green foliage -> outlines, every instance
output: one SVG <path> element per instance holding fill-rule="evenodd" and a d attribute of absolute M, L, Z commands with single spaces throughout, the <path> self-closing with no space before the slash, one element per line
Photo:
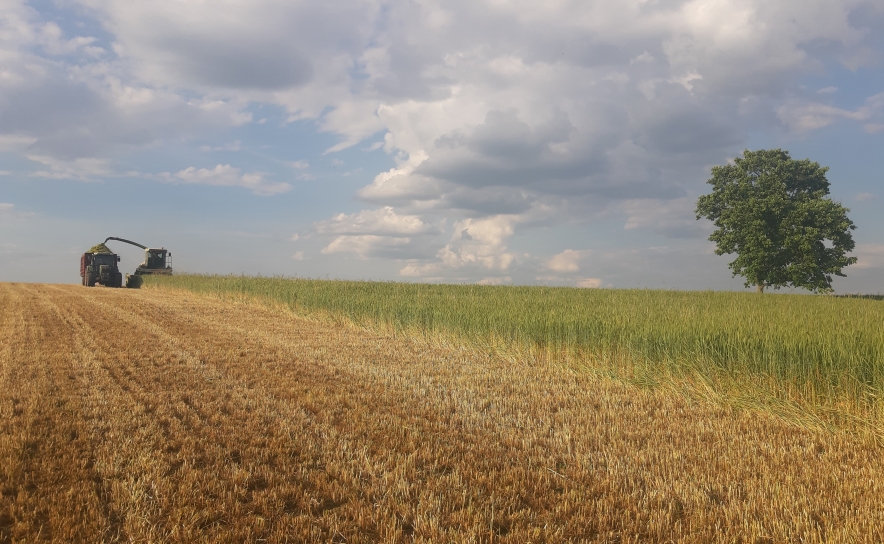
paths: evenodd
<path fill-rule="evenodd" d="M 816 390 L 820 394 L 859 394 L 870 389 L 884 394 L 884 303 L 876 300 L 786 295 L 759 297 L 747 293 L 593 289 L 358 282 L 181 274 L 174 276 L 144 276 L 146 286 L 168 286 L 212 295 L 253 297 L 283 304 L 302 314 L 330 312 L 361 324 L 429 334 L 450 335 L 478 345 L 516 346 L 575 358 L 629 365 L 650 370 L 698 372 L 703 375 L 762 376 Z"/>
<path fill-rule="evenodd" d="M 829 198 L 829 183 L 825 175 L 828 169 L 808 160 L 793 160 L 785 150 L 771 150 L 747 151 L 731 165 L 712 167 L 712 177 L 706 182 L 713 186 L 713 193 L 699 197 L 696 209 L 697 219 L 704 217 L 711 220 L 717 228 L 709 239 L 717 244 L 717 255 L 736 253 L 738 257 L 729 265 L 733 273 L 746 277 L 746 286 L 757 285 L 760 292 L 767 286 L 778 288 L 785 286 L 801 287 L 817 292 L 831 292 L 832 275 L 844 276 L 841 269 L 856 262 L 856 258 L 845 256 L 855 247 L 850 231 L 856 228 L 846 215 L 849 210 Z"/>

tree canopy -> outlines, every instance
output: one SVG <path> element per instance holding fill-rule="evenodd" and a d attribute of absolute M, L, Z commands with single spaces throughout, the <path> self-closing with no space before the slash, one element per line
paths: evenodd
<path fill-rule="evenodd" d="M 706 182 L 712 186 L 712 193 L 699 197 L 696 209 L 697 219 L 708 218 L 717 228 L 708 239 L 717 243 L 716 255 L 737 253 L 737 258 L 729 264 L 734 276 L 740 275 L 746 278 L 745 286 L 755 285 L 760 293 L 767 287 L 778 288 L 788 286 L 805 288 L 815 292 L 832 291 L 832 275 L 844 276 L 841 269 L 856 262 L 857 258 L 845 256 L 855 248 L 851 232 L 856 227 L 847 216 L 848 209 L 828 197 L 830 185 L 825 175 L 829 169 L 807 159 L 795 161 L 786 150 L 772 150 L 746 151 L 731 164 L 712 167 L 712 177 Z"/>

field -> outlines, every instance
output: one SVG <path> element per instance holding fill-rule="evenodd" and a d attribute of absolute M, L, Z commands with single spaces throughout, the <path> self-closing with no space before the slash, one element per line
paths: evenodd
<path fill-rule="evenodd" d="M 448 341 L 520 359 L 527 358 L 587 368 L 638 383 L 654 384 L 667 383 L 703 396 L 712 395 L 729 402 L 776 412 L 809 425 L 842 427 L 857 423 L 884 439 L 884 304 L 880 300 L 819 296 L 742 293 L 438 285 L 193 275 L 148 278 L 149 285 L 181 289 L 228 299 L 247 298 L 285 306 L 302 315 L 342 316 L 355 325 Z"/>
<path fill-rule="evenodd" d="M 806 425 L 773 412 L 716 400 L 715 387 L 744 379 L 788 384 L 780 393 L 805 401 L 847 402 L 844 414 L 877 414 L 882 348 L 880 302 L 812 297 L 785 298 L 792 309 L 776 309 L 777 297 L 728 299 L 705 293 L 700 309 L 676 292 L 655 306 L 649 292 L 555 294 L 567 310 L 549 317 L 538 311 L 545 301 L 492 290 L 497 302 L 480 311 L 483 295 L 425 285 L 426 297 L 374 297 L 390 305 L 371 314 L 370 296 L 332 297 L 343 285 L 306 285 L 273 293 L 243 292 L 241 280 L 181 277 L 177 286 L 206 291 L 202 294 L 152 285 L 142 290 L 0 283 L 0 542 L 638 542 L 879 542 L 884 540 L 884 451 L 875 437 L 849 428 Z M 712 389 L 709 399 L 649 383 L 669 371 L 688 380 L 698 370 Z M 581 316 L 580 296 L 621 296 L 621 313 L 597 321 Z M 735 305 L 750 319 L 714 323 L 714 312 Z M 524 305 L 515 311 L 498 302 L 508 295 Z M 805 314 L 805 321 L 780 323 L 790 311 Z M 457 307 L 470 316 L 470 325 L 458 325 Z M 815 332 L 808 319 L 832 325 Z M 802 366 L 780 363 L 776 353 Z M 654 333 L 653 321 L 669 317 Z M 447 306 L 434 301 L 457 295 Z M 690 329 L 689 319 L 709 326 Z M 537 326 L 512 327 L 525 319 Z M 375 289 L 406 289 L 392 283 Z"/>

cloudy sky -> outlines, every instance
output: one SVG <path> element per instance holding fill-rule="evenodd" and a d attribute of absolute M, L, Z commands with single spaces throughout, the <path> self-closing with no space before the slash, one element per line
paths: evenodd
<path fill-rule="evenodd" d="M 830 167 L 832 195 L 851 209 L 859 260 L 835 286 L 842 292 L 884 292 L 884 4 L 879 0 L 545 0 L 400 0 L 303 1 L 285 0 L 0 0 L 0 281 L 78 282 L 78 254 L 110 235 L 171 249 L 176 270 L 327 278 L 697 289 L 743 289 L 707 240 L 711 226 L 694 218 L 693 208 L 712 167 L 751 149 L 780 147 Z M 113 243 L 129 272 L 142 260 L 138 248 Z"/>

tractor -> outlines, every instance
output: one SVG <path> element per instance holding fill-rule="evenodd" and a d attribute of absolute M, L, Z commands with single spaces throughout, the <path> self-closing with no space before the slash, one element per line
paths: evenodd
<path fill-rule="evenodd" d="M 93 251 L 94 249 L 81 255 L 81 262 L 80 273 L 82 280 L 82 285 L 92 287 L 98 284 L 108 287 L 122 287 L 122 275 L 119 271 L 117 263 L 121 260 L 119 256 L 108 251 Z"/>

